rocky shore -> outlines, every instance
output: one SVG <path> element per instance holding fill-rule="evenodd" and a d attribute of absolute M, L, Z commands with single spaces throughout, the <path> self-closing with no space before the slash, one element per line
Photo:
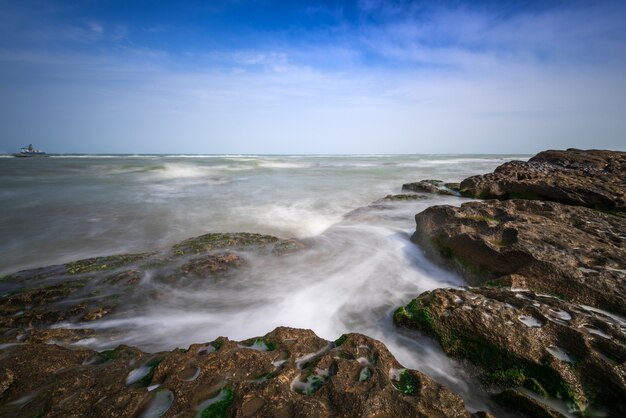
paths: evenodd
<path fill-rule="evenodd" d="M 550 404 L 550 399 L 563 401 L 572 415 L 626 416 L 626 300 L 626 217 L 623 212 L 626 195 L 626 152 L 566 150 L 542 152 L 527 162 L 515 161 L 503 164 L 490 174 L 471 177 L 461 182 L 459 189 L 464 196 L 498 199 L 465 203 L 459 207 L 434 206 L 416 215 L 416 230 L 411 239 L 441 264 L 460 272 L 472 287 L 461 289 L 440 289 L 419 295 L 407 305 L 396 310 L 394 320 L 398 326 L 421 330 L 437 340 L 446 353 L 475 365 L 482 371 L 481 380 L 493 391 L 495 399 L 519 416 L 561 416 Z"/>
<path fill-rule="evenodd" d="M 568 150 L 543 152 L 526 162 L 514 161 L 503 164 L 492 173 L 465 179 L 459 184 L 425 180 L 404 184 L 403 194 L 391 195 L 346 215 L 346 219 L 369 219 L 371 210 L 423 200 L 426 193 L 493 200 L 467 202 L 460 206 L 433 206 L 416 215 L 416 229 L 411 239 L 434 261 L 461 274 L 471 287 L 439 289 L 417 295 L 392 315 L 399 332 L 409 329 L 411 338 L 433 338 L 445 352 L 476 372 L 486 391 L 502 406 L 505 416 L 626 416 L 626 209 L 626 152 Z M 3 291 L 0 300 L 0 416 L 199 417 L 244 416 L 399 416 L 454 417 L 490 416 L 489 412 L 469 412 L 460 397 L 419 371 L 404 368 L 379 341 L 360 334 L 345 334 L 335 341 L 326 341 L 309 330 L 280 327 L 265 335 L 236 343 L 224 337 L 167 352 L 149 353 L 124 345 L 98 353 L 75 343 L 113 331 L 96 330 L 89 324 L 123 311 L 144 278 L 192 290 L 204 280 L 227 281 L 253 267 L 259 258 L 286 257 L 308 249 L 305 241 L 248 233 L 213 233 L 182 241 L 166 251 L 101 257 L 14 273 L 0 279 Z"/>

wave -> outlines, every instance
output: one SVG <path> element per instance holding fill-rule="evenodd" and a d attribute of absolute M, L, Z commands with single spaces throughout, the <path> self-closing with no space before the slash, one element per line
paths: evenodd
<path fill-rule="evenodd" d="M 263 168 L 282 169 L 289 169 L 306 168 L 310 168 L 315 166 L 313 164 L 305 163 L 299 163 L 277 162 L 260 162 L 258 165 Z"/>

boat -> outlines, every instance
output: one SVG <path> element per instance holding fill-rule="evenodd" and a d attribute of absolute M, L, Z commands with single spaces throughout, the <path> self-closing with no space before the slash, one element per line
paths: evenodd
<path fill-rule="evenodd" d="M 45 151 L 39 150 L 33 148 L 32 144 L 27 145 L 29 146 L 22 147 L 19 153 L 14 154 L 15 157 L 47 157 L 47 155 Z"/>

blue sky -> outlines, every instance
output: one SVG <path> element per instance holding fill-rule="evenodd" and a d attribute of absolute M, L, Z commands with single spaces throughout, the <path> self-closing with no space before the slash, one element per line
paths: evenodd
<path fill-rule="evenodd" d="M 0 152 L 11 152 L 29 142 L 50 152 L 138 153 L 530 153 L 549 148 L 626 148 L 626 3 L 618 1 L 387 1 L 325 2 L 230 0 L 173 2 L 139 1 L 0 0 Z"/>

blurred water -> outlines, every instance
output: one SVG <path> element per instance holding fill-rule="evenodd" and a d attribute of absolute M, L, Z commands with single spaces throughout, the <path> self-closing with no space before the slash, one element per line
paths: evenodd
<path fill-rule="evenodd" d="M 228 281 L 206 280 L 190 289 L 145 278 L 138 287 L 143 295 L 105 319 L 88 324 L 93 328 L 117 331 L 114 338 L 86 340 L 82 343 L 99 349 L 124 342 L 148 350 L 160 350 L 212 340 L 221 335 L 237 340 L 265 334 L 280 325 L 312 329 L 320 336 L 332 341 L 345 332 L 360 332 L 383 341 L 403 365 L 423 371 L 462 395 L 472 409 L 486 406 L 485 396 L 460 365 L 444 356 L 438 346 L 427 338 L 413 339 L 395 329 L 391 321 L 391 312 L 425 290 L 463 284 L 458 277 L 432 264 L 408 238 L 414 229 L 414 215 L 433 204 L 461 204 L 462 198 L 431 196 L 426 200 L 393 203 L 384 208 L 375 208 L 361 216 L 345 218 L 345 214 L 389 194 L 399 193 L 402 183 L 430 178 L 453 181 L 489 171 L 516 156 L 384 155 L 376 156 L 71 156 L 41 159 L 0 159 L 0 204 L 2 208 L 0 251 L 2 273 L 101 255 L 162 249 L 186 238 L 209 232 L 258 232 L 284 237 L 307 238 L 311 248 L 286 257 L 267 257 L 254 260 L 254 267 Z"/>
<path fill-rule="evenodd" d="M 0 275 L 20 269 L 98 255 L 162 248 L 182 239 L 210 231 L 250 231 L 296 237 L 315 236 L 340 220 L 343 214 L 389 193 L 399 192 L 402 183 L 423 178 L 437 178 L 451 181 L 491 170 L 513 156 L 428 156 L 80 156 L 34 159 L 0 158 L 0 205 L 2 212 L 0 223 Z M 412 220 L 408 217 L 406 229 L 412 229 Z"/>

